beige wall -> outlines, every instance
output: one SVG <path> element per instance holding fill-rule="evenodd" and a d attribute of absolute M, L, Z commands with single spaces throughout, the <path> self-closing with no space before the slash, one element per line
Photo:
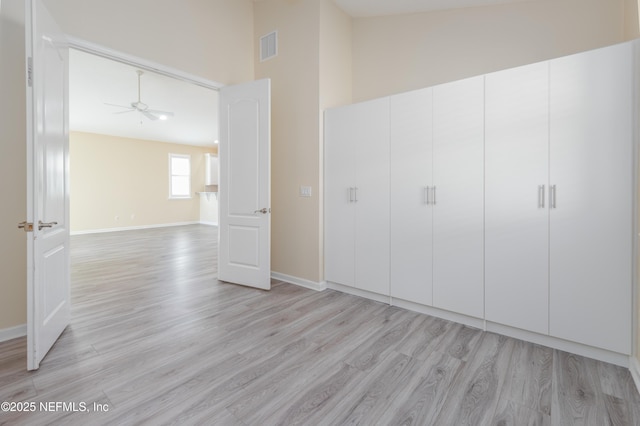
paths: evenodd
<path fill-rule="evenodd" d="M 191 222 L 198 222 L 200 218 L 200 197 L 194 193 L 204 190 L 205 178 L 205 152 L 214 153 L 212 148 L 200 147 L 79 132 L 70 132 L 70 186 L 71 194 L 70 211 L 72 232 Z M 192 175 L 191 183 L 192 199 L 169 199 L 169 154 L 189 155 L 191 159 Z"/>
<path fill-rule="evenodd" d="M 320 216 L 319 195 L 319 123 L 318 80 L 319 66 L 319 11 L 318 0 L 262 0 L 254 5 L 254 32 L 257 38 L 274 30 L 278 30 L 278 56 L 263 62 L 256 57 L 255 73 L 257 79 L 270 78 L 272 93 L 272 223 L 272 270 L 281 273 L 317 282 L 320 272 L 319 236 L 318 232 Z M 300 185 L 312 186 L 312 198 L 300 198 L 298 194 Z"/>
<path fill-rule="evenodd" d="M 333 4 L 332 0 L 262 0 L 254 4 L 254 29 L 256 39 L 274 30 L 278 31 L 278 56 L 261 63 L 256 56 L 256 78 L 270 78 L 272 86 L 272 271 L 315 282 L 321 281 L 323 276 L 322 196 L 322 111 L 326 107 L 350 102 L 351 19 Z M 299 186 L 312 186 L 312 198 L 299 197 Z"/>
<path fill-rule="evenodd" d="M 162 64 L 225 84 L 253 80 L 253 8 L 251 0 L 107 0 L 44 0 L 46 5 L 64 32 L 75 37 Z"/>
<path fill-rule="evenodd" d="M 625 31 L 624 36 L 625 40 L 630 40 L 635 39 L 640 37 L 639 14 L 639 8 L 640 0 L 625 0 L 625 10 L 624 14 L 625 18 Z"/>
<path fill-rule="evenodd" d="M 26 320 L 26 234 L 17 229 L 17 224 L 26 219 L 26 143 L 25 98 L 24 36 L 24 0 L 2 0 L 2 7 L 0 13 L 0 94 L 0 172 L 0 193 L 3 199 L 0 209 L 0 302 L 0 330 L 24 324 Z"/>
<path fill-rule="evenodd" d="M 354 102 L 428 86 L 591 49 L 624 41 L 625 0 L 566 0 L 546 1 L 539 1 L 450 10 L 428 13 L 388 17 L 355 19 L 353 26 L 353 88 Z"/>

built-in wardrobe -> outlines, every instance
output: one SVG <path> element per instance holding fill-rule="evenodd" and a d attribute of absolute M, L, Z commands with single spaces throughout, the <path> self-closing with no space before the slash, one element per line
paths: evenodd
<path fill-rule="evenodd" d="M 636 66 L 636 44 L 631 42 L 325 111 L 325 278 L 330 287 L 523 339 L 627 366 L 632 347 L 635 210 Z"/>

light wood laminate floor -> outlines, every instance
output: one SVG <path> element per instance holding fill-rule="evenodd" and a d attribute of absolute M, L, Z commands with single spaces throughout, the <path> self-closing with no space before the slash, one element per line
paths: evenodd
<path fill-rule="evenodd" d="M 627 369 L 486 332 L 335 291 L 316 292 L 277 281 L 270 293 L 216 281 L 216 228 L 198 225 L 72 237 L 72 322 L 36 372 L 26 372 L 26 338 L 0 343 L 0 401 L 36 402 L 36 413 L 0 413 L 0 424 L 33 425 L 66 424 L 91 425 L 107 424 L 318 425 L 640 425 L 640 399 Z M 40 403 L 75 402 L 78 410 L 86 406 L 89 412 L 41 411 Z M 109 408 L 107 412 L 93 411 L 95 407 Z"/>

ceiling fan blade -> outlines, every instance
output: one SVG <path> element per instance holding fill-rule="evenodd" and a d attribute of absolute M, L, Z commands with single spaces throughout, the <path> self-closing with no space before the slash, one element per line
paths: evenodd
<path fill-rule="evenodd" d="M 126 105 L 122 105 L 107 103 L 105 101 L 104 105 L 111 106 L 115 107 L 124 108 L 131 110 L 133 108 L 129 105 L 125 106 Z"/>
<path fill-rule="evenodd" d="M 143 115 L 151 120 L 155 121 L 158 120 L 158 117 L 151 113 L 145 110 L 146 111 L 140 111 Z"/>
<path fill-rule="evenodd" d="M 137 111 L 134 109 L 130 109 L 123 111 L 115 112 L 112 114 L 122 114 Z"/>
<path fill-rule="evenodd" d="M 175 113 L 166 111 L 151 109 L 150 109 L 145 110 L 153 114 L 160 115 L 164 115 L 169 117 L 173 117 Z"/>

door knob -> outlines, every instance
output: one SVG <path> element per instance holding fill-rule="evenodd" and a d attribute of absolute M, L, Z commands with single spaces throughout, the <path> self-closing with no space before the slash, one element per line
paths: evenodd
<path fill-rule="evenodd" d="M 45 223 L 40 220 L 38 222 L 38 229 L 41 230 L 44 228 L 50 228 L 59 223 L 55 222 L 51 222 Z"/>
<path fill-rule="evenodd" d="M 255 210 L 254 213 L 254 214 L 257 213 L 266 214 L 271 211 L 269 210 L 271 209 L 263 208 L 259 210 Z"/>

